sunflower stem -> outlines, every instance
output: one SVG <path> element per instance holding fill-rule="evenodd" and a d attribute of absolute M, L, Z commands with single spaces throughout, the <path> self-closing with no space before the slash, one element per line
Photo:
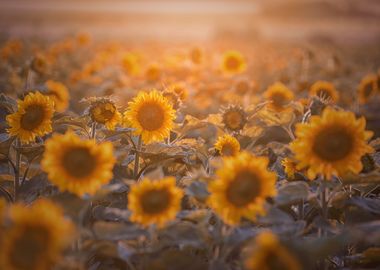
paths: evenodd
<path fill-rule="evenodd" d="M 91 132 L 91 139 L 95 139 L 96 137 L 96 122 L 94 122 L 92 123 Z"/>
<path fill-rule="evenodd" d="M 20 174 L 20 173 L 21 153 L 19 147 L 20 149 L 21 144 L 19 139 L 16 139 L 15 146 L 16 155 L 15 166 L 14 185 L 14 201 L 17 201 L 18 197 L 19 182 Z"/>
<path fill-rule="evenodd" d="M 133 172 L 134 177 L 137 181 L 138 180 L 137 178 L 139 170 L 139 165 L 140 153 L 142 145 L 142 138 L 139 134 L 137 147 L 135 153 L 134 170 L 134 174 Z"/>
<path fill-rule="evenodd" d="M 327 192 L 327 190 L 328 192 L 325 178 L 321 178 L 320 187 L 320 197 L 322 213 L 322 217 L 324 222 L 327 223 L 328 217 L 328 207 Z M 326 232 L 323 228 L 321 231 L 321 236 L 323 236 L 327 233 Z"/>

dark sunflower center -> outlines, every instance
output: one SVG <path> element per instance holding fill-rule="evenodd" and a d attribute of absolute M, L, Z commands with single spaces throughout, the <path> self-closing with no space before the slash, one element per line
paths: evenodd
<path fill-rule="evenodd" d="M 317 96 L 324 98 L 331 98 L 331 94 L 330 91 L 329 91 L 326 89 L 320 88 L 322 89 L 318 89 L 317 94 Z"/>
<path fill-rule="evenodd" d="M 70 149 L 66 150 L 66 152 L 63 157 L 63 166 L 68 173 L 73 176 L 78 178 L 85 177 L 89 175 L 93 172 L 96 167 L 96 159 L 90 152 L 88 148 L 84 147 L 77 147 Z"/>
<path fill-rule="evenodd" d="M 315 141 L 313 146 L 313 150 L 321 159 L 329 161 L 336 161 L 340 160 L 344 158 L 351 152 L 353 144 L 353 137 L 348 131 L 343 128 L 338 126 L 334 126 L 321 131 L 316 135 Z"/>
<path fill-rule="evenodd" d="M 288 102 L 288 100 L 284 94 L 280 93 L 274 93 L 271 98 L 271 99 L 273 103 L 276 107 L 281 107 L 285 106 Z"/>
<path fill-rule="evenodd" d="M 49 239 L 49 235 L 46 229 L 38 227 L 33 228 L 28 228 L 20 235 L 18 237 L 13 244 L 11 253 L 9 258 L 11 263 L 14 267 L 16 269 L 24 270 L 35 269 L 41 260 L 46 260 L 46 252 L 48 252 Z"/>
<path fill-rule="evenodd" d="M 141 198 L 141 205 L 144 212 L 150 214 L 156 214 L 160 213 L 166 209 L 168 208 L 170 201 L 170 195 L 168 191 L 163 189 L 161 190 L 154 190 L 148 191 L 143 194 Z"/>
<path fill-rule="evenodd" d="M 162 127 L 165 118 L 163 109 L 157 104 L 153 103 L 149 103 L 142 105 L 142 106 L 139 110 L 137 115 L 137 119 L 144 130 L 153 131 L 160 129 Z"/>
<path fill-rule="evenodd" d="M 365 97 L 369 97 L 372 93 L 373 90 L 372 83 L 368 83 L 364 86 L 364 90 L 363 93 Z"/>
<path fill-rule="evenodd" d="M 244 115 L 238 111 L 228 111 L 230 112 L 226 112 L 224 116 L 225 124 L 227 127 L 228 128 L 232 130 L 238 130 L 242 128 L 243 128 L 244 124 L 245 124 Z"/>
<path fill-rule="evenodd" d="M 227 58 L 225 63 L 227 68 L 233 70 L 237 69 L 239 66 L 239 62 L 237 58 L 233 57 L 229 57 Z"/>
<path fill-rule="evenodd" d="M 225 156 L 232 156 L 234 153 L 234 149 L 232 145 L 228 143 L 224 144 L 221 150 L 222 154 Z"/>
<path fill-rule="evenodd" d="M 24 114 L 21 117 L 21 122 L 20 124 L 22 128 L 29 131 L 33 130 L 39 126 L 43 122 L 44 118 L 44 108 L 40 105 L 32 105 L 28 107 L 27 107 Z"/>
<path fill-rule="evenodd" d="M 242 207 L 247 205 L 253 201 L 260 193 L 261 189 L 260 179 L 252 172 L 245 170 L 241 170 L 243 171 L 238 172 L 233 181 L 229 185 L 227 189 L 227 200 L 234 205 L 238 207 Z"/>

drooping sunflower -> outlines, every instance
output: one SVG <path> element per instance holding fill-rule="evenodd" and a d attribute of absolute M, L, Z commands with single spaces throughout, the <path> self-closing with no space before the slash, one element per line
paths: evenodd
<path fill-rule="evenodd" d="M 336 103 L 339 99 L 339 93 L 336 89 L 333 83 L 326 81 L 316 81 L 311 87 L 309 92 L 311 96 L 318 96 L 318 97 L 329 101 L 333 103 Z"/>
<path fill-rule="evenodd" d="M 68 191 L 80 196 L 87 194 L 93 194 L 103 185 L 108 183 L 113 178 L 112 170 L 115 163 L 115 159 L 113 155 L 113 145 L 109 142 L 105 142 L 98 144 L 93 140 L 83 140 L 72 131 L 67 131 L 64 135 L 60 134 L 56 134 L 46 141 L 45 150 L 41 164 L 43 169 L 48 175 L 49 180 L 56 185 L 63 191 Z"/>
<path fill-rule="evenodd" d="M 265 91 L 264 96 L 270 103 L 269 104 L 269 108 L 270 108 L 278 112 L 280 112 L 286 109 L 290 102 L 294 99 L 294 95 L 292 91 L 282 83 L 281 82 L 277 82 L 269 86 L 267 90 Z"/>
<path fill-rule="evenodd" d="M 234 132 L 238 132 L 242 130 L 246 124 L 248 120 L 247 113 L 239 106 L 235 105 L 231 105 L 222 110 L 222 119 L 225 128 L 230 131 Z"/>
<path fill-rule="evenodd" d="M 297 138 L 290 145 L 291 150 L 295 153 L 295 157 L 298 162 L 297 169 L 307 168 L 308 177 L 313 180 L 318 174 L 325 177 L 328 181 L 333 175 L 337 175 L 341 176 L 347 172 L 359 173 L 362 169 L 361 156 L 372 151 L 372 147 L 369 146 L 367 142 L 372 136 L 373 132 L 365 130 L 366 121 L 364 117 L 356 119 L 354 113 L 343 111 L 338 111 L 328 107 L 323 111 L 321 116 L 311 116 L 309 123 L 301 123 L 297 124 L 295 133 Z"/>
<path fill-rule="evenodd" d="M 11 225 L 5 229 L 0 250 L 0 268 L 10 270 L 50 270 L 60 258 L 62 252 L 70 243 L 73 237 L 74 231 L 74 227 L 71 222 L 64 218 L 62 210 L 50 201 L 41 198 L 30 207 L 20 204 L 16 204 L 10 207 L 10 217 Z"/>
<path fill-rule="evenodd" d="M 224 157 L 223 162 L 223 166 L 216 171 L 217 178 L 209 184 L 209 190 L 211 194 L 208 199 L 208 203 L 213 210 L 227 223 L 233 225 L 238 224 L 242 217 L 249 219 L 254 220 L 259 213 L 261 215 L 265 213 L 264 204 L 266 198 L 276 195 L 275 183 L 276 181 L 276 174 L 267 170 L 268 162 L 268 158 L 264 157 L 257 157 L 247 152 L 241 152 L 233 157 Z"/>
<path fill-rule="evenodd" d="M 240 150 L 240 144 L 238 140 L 234 137 L 230 135 L 226 134 L 225 135 L 218 137 L 218 138 L 214 146 L 217 151 L 218 151 L 220 155 L 225 156 L 233 156 L 237 154 Z"/>
<path fill-rule="evenodd" d="M 221 65 L 221 69 L 224 73 L 234 75 L 243 73 L 247 68 L 246 60 L 245 59 L 243 55 L 239 52 L 234 50 L 231 50 L 224 53 L 223 56 Z"/>
<path fill-rule="evenodd" d="M 39 92 L 32 92 L 25 96 L 23 100 L 18 100 L 18 110 L 14 113 L 7 116 L 6 119 L 9 126 L 8 132 L 12 136 L 16 136 L 20 138 L 21 142 L 26 143 L 33 142 L 37 136 L 44 136 L 52 131 L 52 119 L 54 112 L 54 102 L 50 97 L 43 95 Z"/>
<path fill-rule="evenodd" d="M 161 69 L 159 65 L 155 63 L 153 63 L 148 66 L 145 72 L 145 76 L 147 80 L 151 82 L 155 82 L 159 80 L 161 76 Z"/>
<path fill-rule="evenodd" d="M 168 87 L 168 91 L 171 91 L 175 93 L 180 97 L 181 101 L 185 101 L 189 95 L 188 90 L 183 83 L 174 83 Z"/>
<path fill-rule="evenodd" d="M 130 220 L 144 226 L 155 224 L 161 227 L 171 220 L 175 219 L 177 213 L 181 207 L 181 200 L 183 196 L 183 192 L 180 188 L 176 187 L 176 181 L 174 177 L 168 177 L 154 181 L 146 178 L 132 186 L 128 198 L 128 208 L 132 213 Z"/>
<path fill-rule="evenodd" d="M 285 270 L 303 270 L 302 265 L 297 257 L 287 248 L 280 242 L 276 235 L 270 232 L 262 232 L 256 237 L 255 242 L 253 246 L 249 248 L 249 252 L 245 261 L 245 266 L 247 270 L 276 270 L 280 269 Z"/>
<path fill-rule="evenodd" d="M 59 112 L 64 112 L 67 108 L 69 104 L 69 98 L 70 98 L 68 89 L 65 85 L 59 82 L 51 80 L 48 80 L 45 84 L 47 88 L 47 95 L 53 99 L 56 111 Z"/>
<path fill-rule="evenodd" d="M 149 92 L 141 92 L 132 100 L 134 101 L 128 103 L 128 108 L 125 114 L 125 122 L 129 123 L 135 130 L 135 135 L 141 135 L 144 143 L 159 142 L 168 137 L 173 126 L 173 122 L 175 118 L 175 111 L 168 99 L 164 97 L 162 93 L 161 93 L 156 90 Z"/>
<path fill-rule="evenodd" d="M 89 114 L 93 122 L 100 124 L 103 124 L 106 128 L 110 130 L 114 130 L 116 125 L 121 122 L 122 118 L 121 114 L 118 110 L 114 102 L 113 103 L 110 99 L 102 98 L 101 99 L 97 99 L 91 103 L 89 110 Z"/>
<path fill-rule="evenodd" d="M 366 103 L 376 94 L 378 90 L 378 86 L 377 82 L 378 78 L 375 74 L 369 74 L 362 79 L 358 87 L 358 99 L 360 104 L 364 104 Z"/>

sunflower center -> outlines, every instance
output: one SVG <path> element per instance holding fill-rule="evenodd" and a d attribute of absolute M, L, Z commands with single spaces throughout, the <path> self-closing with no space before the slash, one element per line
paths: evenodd
<path fill-rule="evenodd" d="M 43 122 L 44 118 L 44 108 L 40 105 L 32 105 L 27 107 L 24 114 L 22 115 L 20 124 L 23 129 L 30 131 L 36 128 Z"/>
<path fill-rule="evenodd" d="M 138 120 L 143 129 L 147 130 L 148 131 L 154 131 L 160 129 L 163 125 L 165 117 L 163 109 L 157 104 L 153 103 L 148 103 L 143 105 L 142 106 L 138 111 L 137 118 Z"/>
<path fill-rule="evenodd" d="M 170 195 L 168 191 L 163 189 L 159 190 L 151 190 L 144 193 L 141 198 L 141 205 L 144 212 L 150 214 L 156 214 L 160 213 L 166 209 L 168 208 L 170 201 Z"/>
<path fill-rule="evenodd" d="M 225 64 L 228 69 L 233 70 L 237 69 L 239 66 L 239 60 L 237 58 L 233 57 L 228 57 L 226 60 Z"/>
<path fill-rule="evenodd" d="M 244 116 L 238 111 L 229 111 L 224 115 L 226 127 L 232 130 L 237 130 L 241 129 L 244 125 Z"/>
<path fill-rule="evenodd" d="M 326 89 L 320 88 L 322 89 L 318 89 L 317 94 L 317 96 L 324 98 L 331 98 L 331 94 L 330 91 L 329 91 Z"/>
<path fill-rule="evenodd" d="M 11 253 L 9 259 L 11 263 L 15 269 L 23 269 L 21 270 L 35 269 L 39 263 L 39 261 L 44 259 L 48 250 L 49 236 L 48 232 L 43 228 L 37 227 L 35 228 L 28 228 L 17 238 L 13 244 L 13 248 Z"/>
<path fill-rule="evenodd" d="M 93 172 L 96 167 L 96 159 L 90 152 L 88 148 L 84 147 L 76 147 L 71 149 L 67 150 L 63 157 L 63 166 L 69 174 L 75 177 L 79 178 L 84 177 L 89 175 Z"/>
<path fill-rule="evenodd" d="M 340 160 L 344 158 L 351 152 L 353 144 L 353 139 L 352 135 L 348 133 L 348 131 L 341 127 L 337 126 L 335 127 L 331 127 L 321 131 L 317 135 L 313 146 L 313 150 L 321 159 L 329 161 L 336 161 Z"/>
<path fill-rule="evenodd" d="M 250 171 L 246 170 L 241 170 L 243 171 L 238 172 L 233 181 L 229 185 L 227 189 L 227 200 L 234 205 L 238 207 L 243 207 L 247 205 L 253 201 L 260 193 L 261 189 L 261 185 L 257 175 Z"/>
<path fill-rule="evenodd" d="M 228 144 L 224 144 L 221 150 L 222 155 L 227 156 L 231 156 L 233 155 L 235 151 L 234 152 L 234 148 L 231 144 L 227 143 Z"/>
<path fill-rule="evenodd" d="M 281 93 L 274 93 L 271 97 L 272 103 L 277 107 L 282 107 L 284 106 L 288 103 L 288 99 Z"/>

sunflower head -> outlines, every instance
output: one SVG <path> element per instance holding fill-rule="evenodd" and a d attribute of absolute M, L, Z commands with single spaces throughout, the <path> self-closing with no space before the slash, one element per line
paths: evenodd
<path fill-rule="evenodd" d="M 175 111 L 168 99 L 164 97 L 162 93 L 155 90 L 148 92 L 140 92 L 132 101 L 128 103 L 128 108 L 125 114 L 125 122 L 131 125 L 131 127 L 135 128 L 135 135 L 141 135 L 144 143 L 159 142 L 170 136 L 170 131 L 173 127 L 175 116 Z"/>
<path fill-rule="evenodd" d="M 18 108 L 17 112 L 9 115 L 6 118 L 9 127 L 8 131 L 11 136 L 16 136 L 20 138 L 21 142 L 26 143 L 33 142 L 37 136 L 44 136 L 52 131 L 52 127 L 51 125 L 54 112 L 54 102 L 50 97 L 43 95 L 39 92 L 31 92 L 25 96 L 23 100 L 18 100 L 17 104 Z"/>
<path fill-rule="evenodd" d="M 106 184 L 111 180 L 113 175 L 112 171 L 115 161 L 113 154 L 113 145 L 109 142 L 105 142 L 98 144 L 93 140 L 83 140 L 71 131 L 67 131 L 64 135 L 60 134 L 56 134 L 46 141 L 45 150 L 41 164 L 43 169 L 48 175 L 49 180 L 56 185 L 62 191 L 68 191 L 80 196 L 87 194 L 94 194 L 102 185 Z"/>
<path fill-rule="evenodd" d="M 163 97 L 165 97 L 172 106 L 174 110 L 177 110 L 182 106 L 182 102 L 180 98 L 175 92 L 171 91 L 163 91 L 162 93 Z"/>
<path fill-rule="evenodd" d="M 48 70 L 49 66 L 49 63 L 47 58 L 42 54 L 36 54 L 33 59 L 30 66 L 32 70 L 39 74 L 46 74 Z"/>
<path fill-rule="evenodd" d="M 311 87 L 309 92 L 311 96 L 316 96 L 324 100 L 327 100 L 333 103 L 336 103 L 339 99 L 339 93 L 331 82 L 323 81 L 316 81 Z"/>
<path fill-rule="evenodd" d="M 328 107 L 323 112 L 321 116 L 311 116 L 309 123 L 301 123 L 297 124 L 295 133 L 297 138 L 290 144 L 291 150 L 295 153 L 295 157 L 298 162 L 297 169 L 308 168 L 308 178 L 313 179 L 319 174 L 329 180 L 333 175 L 337 175 L 341 176 L 348 172 L 358 173 L 362 170 L 361 156 L 372 151 L 372 149 L 367 142 L 372 137 L 372 131 L 365 131 L 365 118 L 356 119 L 354 113 L 343 111 L 338 111 Z"/>
<path fill-rule="evenodd" d="M 230 135 L 226 134 L 225 135 L 218 137 L 218 138 L 214 146 L 217 151 L 218 151 L 220 155 L 225 156 L 233 156 L 237 154 L 240 150 L 240 144 L 238 140 L 234 137 Z"/>
<path fill-rule="evenodd" d="M 128 53 L 124 55 L 122 59 L 122 64 L 125 71 L 130 75 L 137 75 L 140 71 L 140 66 L 139 59 L 137 55 L 133 53 Z"/>
<path fill-rule="evenodd" d="M 243 79 L 239 80 L 235 83 L 234 88 L 235 92 L 240 95 L 244 95 L 250 92 L 251 88 L 251 86 L 250 82 L 246 79 Z"/>
<path fill-rule="evenodd" d="M 274 110 L 279 112 L 283 111 L 294 98 L 294 95 L 292 91 L 283 84 L 281 82 L 277 82 L 268 87 L 264 94 L 264 97 L 270 102 L 269 107 Z"/>
<path fill-rule="evenodd" d="M 240 106 L 234 105 L 232 105 L 222 110 L 222 116 L 224 127 L 228 130 L 234 132 L 238 132 L 242 130 L 246 124 L 248 120 L 247 114 Z"/>
<path fill-rule="evenodd" d="M 249 219 L 254 220 L 258 214 L 265 214 L 264 203 L 267 197 L 274 196 L 276 192 L 275 186 L 276 176 L 273 172 L 269 172 L 267 168 L 269 161 L 266 157 L 256 157 L 247 152 L 241 152 L 233 157 L 225 157 L 223 160 L 223 166 L 216 171 L 217 178 L 209 184 L 209 190 L 211 194 L 208 199 L 208 203 L 213 210 L 227 223 L 233 225 L 238 224 L 242 217 Z"/>
<path fill-rule="evenodd" d="M 370 74 L 366 76 L 361 80 L 361 81 L 358 88 L 358 99 L 360 104 L 364 104 L 366 103 L 377 93 L 378 89 L 378 77 L 374 74 Z"/>
<path fill-rule="evenodd" d="M 155 63 L 153 63 L 148 66 L 145 72 L 146 79 L 151 82 L 155 82 L 159 80 L 161 76 L 161 69 L 159 65 Z"/>
<path fill-rule="evenodd" d="M 185 101 L 189 95 L 188 90 L 183 83 L 177 83 L 173 84 L 168 87 L 168 91 L 171 91 L 175 93 L 180 97 L 181 101 Z"/>
<path fill-rule="evenodd" d="M 131 221 L 138 223 L 143 226 L 148 226 L 154 224 L 161 226 L 174 219 L 181 206 L 181 200 L 183 196 L 183 192 L 180 188 L 176 187 L 176 181 L 174 177 L 167 177 L 163 179 L 154 181 L 146 178 L 132 186 L 128 198 L 128 209 L 132 212 Z"/>
<path fill-rule="evenodd" d="M 295 161 L 293 159 L 289 158 L 284 158 L 281 162 L 281 163 L 284 168 L 285 173 L 287 178 L 290 180 L 294 179 L 295 177 L 295 173 L 297 172 L 296 165 L 297 165 Z"/>
<path fill-rule="evenodd" d="M 303 270 L 302 265 L 299 260 L 289 249 L 282 245 L 277 236 L 270 232 L 261 232 L 256 238 L 253 246 L 249 248 L 249 252 L 246 253 L 247 257 L 245 261 L 245 266 L 247 270 L 255 270 L 259 269 L 274 270 L 280 269 L 287 270 Z"/>
<path fill-rule="evenodd" d="M 247 66 L 246 61 L 244 57 L 241 53 L 237 51 L 232 50 L 224 53 L 223 55 L 221 67 L 222 71 L 226 74 L 232 74 L 230 75 L 240 74 L 244 72 L 246 70 Z"/>
<path fill-rule="evenodd" d="M 0 254 L 0 268 L 10 270 L 45 270 L 52 269 L 54 263 L 58 261 L 62 252 L 70 243 L 74 232 L 73 224 L 64 218 L 62 210 L 51 202 L 43 199 L 34 203 L 31 207 L 27 207 L 21 204 L 16 204 L 10 207 L 9 213 L 11 224 L 5 231 Z"/>
<path fill-rule="evenodd" d="M 105 125 L 107 129 L 112 130 L 114 130 L 116 125 L 121 122 L 122 117 L 116 106 L 114 102 L 109 99 L 103 98 L 101 99 L 97 99 L 93 102 L 91 104 L 89 111 L 90 116 L 93 122 L 94 122 Z"/>
<path fill-rule="evenodd" d="M 48 80 L 45 84 L 47 89 L 47 93 L 46 94 L 50 97 L 51 97 L 54 102 L 55 108 L 57 112 L 64 112 L 67 108 L 69 104 L 69 98 L 70 98 L 68 89 L 65 85 L 59 82 L 51 80 Z"/>
<path fill-rule="evenodd" d="M 203 57 L 203 53 L 202 49 L 198 47 L 195 47 L 191 49 L 189 55 L 190 59 L 194 64 L 198 65 L 202 63 Z"/>

